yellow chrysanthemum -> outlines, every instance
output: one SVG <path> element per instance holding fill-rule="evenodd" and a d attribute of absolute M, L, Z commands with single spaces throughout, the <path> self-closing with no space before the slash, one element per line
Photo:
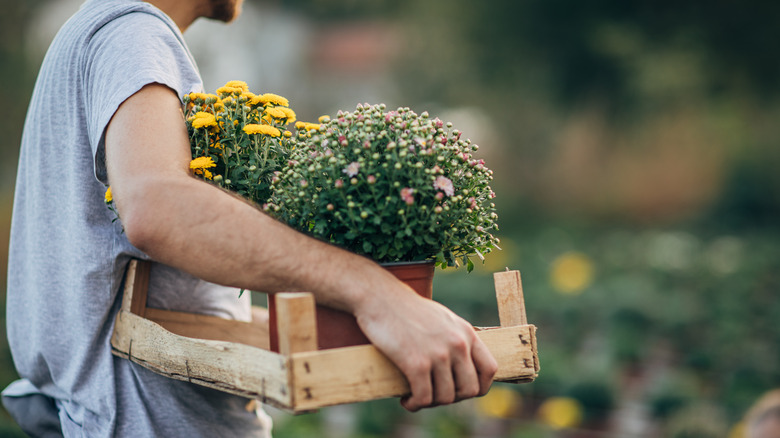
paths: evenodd
<path fill-rule="evenodd" d="M 292 132 L 288 130 L 286 130 L 283 132 L 283 136 L 286 138 L 291 138 L 292 136 Z"/>
<path fill-rule="evenodd" d="M 584 254 L 576 252 L 568 252 L 563 254 L 553 261 L 550 274 L 550 280 L 554 288 L 562 293 L 569 294 L 577 294 L 581 292 L 592 283 L 594 275 L 594 270 L 593 263 L 589 257 Z"/>
<path fill-rule="evenodd" d="M 191 101 L 200 100 L 205 101 L 207 97 L 208 96 L 204 93 L 194 92 L 189 94 L 189 97 Z"/>
<path fill-rule="evenodd" d="M 286 107 L 278 107 L 280 110 L 284 112 L 286 117 L 287 123 L 292 123 L 296 121 L 297 120 L 295 112 L 291 109 Z"/>
<path fill-rule="evenodd" d="M 289 101 L 285 98 L 276 94 L 270 93 L 266 93 L 261 96 L 262 100 L 262 103 L 270 103 L 279 106 L 285 107 L 289 106 Z"/>
<path fill-rule="evenodd" d="M 254 124 L 248 124 L 244 126 L 243 131 L 247 134 L 251 135 L 256 134 L 263 134 L 268 135 L 274 137 L 279 137 L 282 133 L 276 128 L 268 125 Z"/>
<path fill-rule="evenodd" d="M 330 116 L 326 115 L 323 115 L 318 118 L 319 123 L 323 124 L 329 122 L 330 120 Z"/>
<path fill-rule="evenodd" d="M 583 409 L 581 403 L 575 399 L 568 397 L 552 397 L 543 402 L 539 408 L 538 415 L 540 420 L 544 423 L 555 429 L 561 429 L 577 427 L 582 422 L 583 416 Z"/>
<path fill-rule="evenodd" d="M 211 168 L 216 166 L 216 165 L 211 157 L 198 157 L 190 161 L 189 165 L 190 169 L 194 170 Z"/>
<path fill-rule="evenodd" d="M 191 119 L 192 124 L 193 128 L 198 129 L 202 128 L 207 127 L 217 126 L 217 122 L 214 115 L 206 112 L 201 112 L 196 113 Z"/>
<path fill-rule="evenodd" d="M 284 111 L 283 112 L 284 107 L 272 107 L 265 110 L 265 114 L 266 114 L 271 117 L 277 119 L 286 119 L 288 114 Z"/>
<path fill-rule="evenodd" d="M 221 96 L 224 95 L 238 94 L 242 93 L 243 89 L 236 87 L 232 87 L 224 86 L 222 87 L 221 87 L 216 90 L 217 94 Z"/>
<path fill-rule="evenodd" d="M 244 92 L 248 91 L 249 89 L 247 83 L 243 81 L 237 80 L 231 80 L 231 81 L 226 82 L 225 87 L 232 88 L 237 88 Z"/>
<path fill-rule="evenodd" d="M 105 193 L 105 203 L 108 204 L 112 203 L 113 202 L 113 198 L 111 188 L 109 185 Z"/>

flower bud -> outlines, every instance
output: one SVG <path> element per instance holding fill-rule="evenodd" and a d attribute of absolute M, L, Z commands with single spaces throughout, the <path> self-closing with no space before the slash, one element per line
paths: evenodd
<path fill-rule="evenodd" d="M 365 211 L 363 211 L 360 213 L 360 217 L 364 219 L 366 219 L 368 217 L 368 213 Z"/>

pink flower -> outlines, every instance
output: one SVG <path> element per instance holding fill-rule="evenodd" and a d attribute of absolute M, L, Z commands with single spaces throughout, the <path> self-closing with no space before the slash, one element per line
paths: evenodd
<path fill-rule="evenodd" d="M 300 182 L 300 186 L 304 188 L 308 187 L 308 183 L 305 179 L 301 179 Z"/>
<path fill-rule="evenodd" d="M 441 201 L 444 197 L 444 193 L 440 192 L 437 192 L 435 196 L 435 199 Z"/>
<path fill-rule="evenodd" d="M 468 201 L 470 204 L 470 208 L 473 209 L 477 207 L 477 203 L 475 198 L 474 197 L 470 197 L 468 200 Z"/>
<path fill-rule="evenodd" d="M 353 177 L 358 173 L 360 165 L 358 162 L 351 162 L 344 170 L 343 168 L 343 173 L 347 174 L 348 176 Z"/>
<path fill-rule="evenodd" d="M 367 182 L 370 184 L 374 184 L 376 181 L 376 177 L 373 175 L 369 175 L 367 178 Z"/>
<path fill-rule="evenodd" d="M 436 178 L 434 182 L 434 188 L 441 190 L 448 196 L 454 196 L 454 188 L 451 180 L 441 175 Z"/>
<path fill-rule="evenodd" d="M 338 179 L 334 182 L 334 186 L 337 188 L 341 188 L 343 185 L 343 181 L 342 179 Z"/>
<path fill-rule="evenodd" d="M 400 194 L 401 198 L 407 205 L 411 205 L 414 203 L 414 199 L 413 195 L 415 191 L 413 188 L 409 188 L 408 187 L 401 189 Z"/>

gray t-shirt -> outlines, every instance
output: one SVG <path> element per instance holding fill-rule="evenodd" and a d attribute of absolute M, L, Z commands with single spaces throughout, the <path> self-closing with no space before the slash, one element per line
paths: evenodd
<path fill-rule="evenodd" d="M 115 437 L 166 437 L 265 436 L 269 432 L 256 413 L 246 411 L 246 399 L 160 376 L 110 353 L 110 337 L 121 300 L 120 288 L 125 267 L 131 258 L 149 258 L 130 244 L 104 202 L 107 180 L 104 152 L 104 130 L 120 104 L 148 83 L 162 83 L 180 95 L 203 89 L 197 68 L 174 21 L 152 5 L 135 0 L 88 0 L 57 34 L 45 58 L 32 97 L 24 129 L 15 195 L 9 259 L 7 307 L 8 335 L 15 365 L 22 379 L 14 383 L 2 395 L 19 399 L 40 393 L 54 399 L 64 436 Z M 249 320 L 249 301 L 238 298 L 237 290 L 216 286 L 160 264 L 153 264 L 149 290 L 149 306 Z"/>

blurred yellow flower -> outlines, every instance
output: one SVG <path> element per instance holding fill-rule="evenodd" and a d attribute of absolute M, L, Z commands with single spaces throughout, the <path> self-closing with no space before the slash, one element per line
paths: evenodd
<path fill-rule="evenodd" d="M 592 283 L 594 275 L 594 268 L 593 263 L 587 255 L 577 252 L 568 252 L 561 255 L 554 260 L 551 267 L 550 280 L 554 288 L 562 293 L 569 294 L 578 294 Z"/>
<path fill-rule="evenodd" d="M 295 125 L 296 129 L 301 130 L 307 131 L 312 130 L 319 130 L 321 125 L 320 124 L 304 122 L 302 121 L 298 121 Z"/>
<path fill-rule="evenodd" d="M 552 397 L 543 402 L 538 411 L 538 416 L 540 421 L 555 429 L 560 429 L 577 427 L 582 421 L 583 417 L 583 408 L 578 400 L 568 397 Z"/>
<path fill-rule="evenodd" d="M 521 403 L 520 395 L 515 391 L 499 386 L 494 386 L 486 395 L 480 398 L 476 399 L 477 409 L 484 416 L 496 418 L 510 418 L 516 413 Z"/>
<path fill-rule="evenodd" d="M 113 202 L 113 198 L 111 188 L 109 185 L 105 193 L 105 203 L 108 204 L 112 203 Z"/>
<path fill-rule="evenodd" d="M 728 438 L 747 438 L 747 429 L 746 425 L 742 420 L 733 426 L 729 432 Z"/>
<path fill-rule="evenodd" d="M 268 125 L 252 124 L 248 124 L 244 126 L 243 131 L 247 134 L 251 135 L 256 134 L 263 134 L 268 135 L 274 137 L 279 137 L 282 133 L 276 128 Z"/>
<path fill-rule="evenodd" d="M 318 118 L 319 123 L 326 123 L 330 121 L 330 116 L 326 115 L 323 115 Z"/>

